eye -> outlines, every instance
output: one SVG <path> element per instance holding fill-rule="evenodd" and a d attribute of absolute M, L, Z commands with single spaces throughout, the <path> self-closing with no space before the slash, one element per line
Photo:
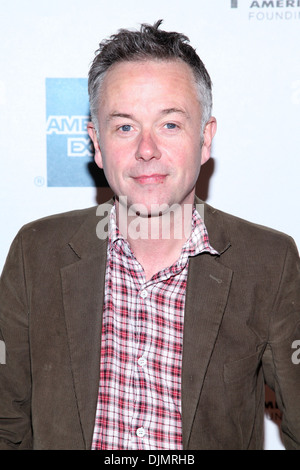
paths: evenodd
<path fill-rule="evenodd" d="M 128 124 L 124 125 L 123 125 L 118 128 L 118 130 L 122 131 L 123 132 L 130 132 L 132 130 L 132 126 Z"/>
<path fill-rule="evenodd" d="M 178 126 L 174 123 L 166 123 L 165 126 L 166 128 L 172 130 L 172 129 L 176 129 Z"/>

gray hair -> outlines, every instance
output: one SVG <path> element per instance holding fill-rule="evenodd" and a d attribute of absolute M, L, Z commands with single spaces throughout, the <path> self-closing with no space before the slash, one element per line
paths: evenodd
<path fill-rule="evenodd" d="M 146 24 L 141 25 L 140 31 L 133 31 L 125 29 L 121 29 L 115 34 L 100 43 L 95 57 L 89 70 L 88 87 L 90 106 L 91 118 L 98 135 L 98 117 L 99 97 L 101 86 L 105 77 L 106 73 L 111 66 L 119 62 L 157 59 L 164 60 L 182 60 L 190 66 L 194 74 L 195 79 L 202 111 L 202 132 L 211 115 L 212 105 L 212 85 L 210 77 L 203 63 L 194 49 L 189 43 L 188 37 L 180 33 L 174 32 L 168 32 L 158 29 L 163 20 L 159 20 L 153 26 Z"/>

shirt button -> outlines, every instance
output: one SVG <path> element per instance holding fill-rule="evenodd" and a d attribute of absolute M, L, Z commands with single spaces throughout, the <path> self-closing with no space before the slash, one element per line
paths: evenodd
<path fill-rule="evenodd" d="M 145 289 L 140 292 L 140 296 L 144 299 L 148 296 L 148 293 Z"/>
<path fill-rule="evenodd" d="M 138 360 L 138 365 L 142 366 L 142 367 L 146 365 L 147 361 L 144 357 L 140 357 Z"/>
<path fill-rule="evenodd" d="M 141 427 L 137 429 L 136 434 L 137 436 L 141 438 L 144 437 L 145 433 L 145 429 L 142 427 Z"/>

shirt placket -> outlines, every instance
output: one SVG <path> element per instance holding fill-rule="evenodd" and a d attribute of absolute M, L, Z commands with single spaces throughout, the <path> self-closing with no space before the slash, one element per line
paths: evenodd
<path fill-rule="evenodd" d="M 130 323 L 130 327 L 133 331 L 134 345 L 132 352 L 132 368 L 131 395 L 133 398 L 133 412 L 130 426 L 131 430 L 130 437 L 128 441 L 128 449 L 144 449 L 147 438 L 147 429 L 145 416 L 146 416 L 147 403 L 145 395 L 146 386 L 145 381 L 145 370 L 147 363 L 145 355 L 145 347 L 147 343 L 147 302 L 146 300 L 149 295 L 148 287 L 145 281 L 143 269 L 133 256 L 129 261 L 129 271 L 131 284 L 136 293 L 136 302 L 134 311 L 131 316 Z"/>
<path fill-rule="evenodd" d="M 151 449 L 150 435 L 152 418 L 155 412 L 152 394 L 153 385 L 150 378 L 155 376 L 155 371 L 149 370 L 149 366 L 148 355 L 153 347 L 153 325 L 150 323 L 156 320 L 153 317 L 153 309 L 156 306 L 151 304 L 151 291 L 154 286 L 169 278 L 171 273 L 162 272 L 160 277 L 159 275 L 150 281 L 144 283 L 144 278 L 140 278 L 140 282 L 137 287 L 138 288 L 136 317 L 136 351 L 134 363 L 134 374 L 135 404 L 132 422 L 132 428 L 131 449 Z M 163 332 L 159 331 L 159 336 Z"/>

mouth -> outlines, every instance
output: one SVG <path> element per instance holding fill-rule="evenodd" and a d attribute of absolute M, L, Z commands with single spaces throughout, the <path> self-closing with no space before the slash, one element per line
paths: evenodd
<path fill-rule="evenodd" d="M 133 177 L 133 180 L 139 184 L 143 185 L 147 185 L 158 184 L 163 183 L 167 175 L 163 174 L 153 174 L 149 175 L 142 175 L 135 177 Z"/>

